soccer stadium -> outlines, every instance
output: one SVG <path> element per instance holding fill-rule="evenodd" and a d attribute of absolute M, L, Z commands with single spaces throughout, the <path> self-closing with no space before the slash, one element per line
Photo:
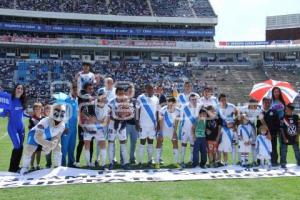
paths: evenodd
<path fill-rule="evenodd" d="M 300 199 L 300 163 L 298 117 L 300 110 L 300 14 L 266 16 L 266 41 L 216 41 L 216 29 L 220 19 L 209 0 L 0 0 L 0 199 L 41 199 L 45 198 L 90 199 L 98 198 L 111 199 L 227 199 Z"/>

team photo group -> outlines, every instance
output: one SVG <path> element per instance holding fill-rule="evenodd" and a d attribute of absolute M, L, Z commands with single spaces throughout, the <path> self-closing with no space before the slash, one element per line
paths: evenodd
<path fill-rule="evenodd" d="M 71 86 L 69 94 L 61 92 L 54 93 L 50 104 L 33 103 L 31 112 L 26 111 L 28 106 L 25 85 L 17 84 L 11 94 L 11 102 L 9 108 L 2 109 L 1 116 L 8 118 L 7 131 L 13 146 L 8 171 L 23 174 L 44 168 L 41 164 L 41 159 L 46 159 L 46 168 L 62 166 L 103 170 L 120 168 L 127 170 L 134 168 L 152 168 L 159 169 L 165 165 L 164 158 L 166 150 L 163 146 L 168 143 L 172 145 L 172 152 L 167 153 L 173 156 L 173 162 L 170 166 L 174 168 L 215 168 L 230 165 L 239 165 L 246 168 L 257 167 L 268 169 L 275 167 L 287 168 L 287 147 L 291 146 L 294 152 L 296 163 L 300 167 L 298 116 L 294 112 L 295 106 L 283 98 L 282 90 L 278 87 L 274 87 L 269 94 L 264 96 L 261 100 L 249 98 L 249 102 L 238 106 L 228 102 L 230 94 L 219 93 L 217 97 L 213 95 L 213 88 L 207 86 L 201 91 L 194 91 L 192 82 L 184 81 L 181 91 L 175 87 L 171 93 L 165 92 L 163 83 L 145 83 L 142 94 L 135 94 L 134 79 L 131 83 L 119 82 L 109 77 L 102 77 L 92 72 L 91 63 L 83 62 L 82 71 L 78 72 Z M 29 118 L 28 131 L 25 131 L 24 118 Z M 84 163 L 79 161 L 82 153 L 85 159 Z"/>

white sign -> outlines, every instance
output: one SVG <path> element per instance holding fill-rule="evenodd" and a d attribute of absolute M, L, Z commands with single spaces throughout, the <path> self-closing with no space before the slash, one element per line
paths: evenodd
<path fill-rule="evenodd" d="M 229 179 L 271 178 L 278 177 L 293 177 L 300 176 L 300 167 L 293 165 L 288 165 L 288 169 L 275 168 L 270 170 L 258 168 L 254 168 L 246 169 L 239 166 L 230 166 L 218 168 L 204 169 L 199 168 L 185 169 L 164 169 L 128 170 L 126 171 L 122 170 L 100 171 L 60 167 L 53 169 L 46 169 L 33 172 L 23 176 L 14 173 L 4 172 L 0 172 L 0 188 L 13 188 L 17 187 L 40 186 L 60 185 L 77 184 L 95 183 L 140 182 L 151 182 L 174 181 L 197 180 Z"/>

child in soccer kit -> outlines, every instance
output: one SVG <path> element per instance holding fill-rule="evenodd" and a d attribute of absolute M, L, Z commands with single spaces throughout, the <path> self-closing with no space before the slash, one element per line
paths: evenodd
<path fill-rule="evenodd" d="M 189 103 L 186 105 L 181 105 L 181 120 L 178 126 L 179 138 L 181 141 L 181 167 L 185 167 L 185 157 L 188 141 L 190 144 L 190 163 L 192 163 L 193 159 L 193 152 L 194 140 L 192 132 L 192 126 L 194 125 L 199 114 L 200 106 L 197 102 L 198 100 L 196 95 L 192 93 L 189 97 Z"/>
<path fill-rule="evenodd" d="M 235 164 L 235 157 L 236 151 L 235 153 L 236 136 L 237 138 L 236 133 L 234 127 L 234 120 L 229 120 L 225 123 L 228 125 L 222 127 L 220 130 L 221 139 L 221 143 L 220 143 L 218 148 L 219 152 L 223 154 L 223 160 L 224 166 L 227 166 L 228 164 L 228 153 L 232 153 L 232 164 Z"/>
<path fill-rule="evenodd" d="M 241 123 L 238 127 L 237 133 L 238 137 L 238 151 L 241 155 L 241 165 L 244 167 L 248 166 L 248 161 L 249 155 L 251 151 L 251 144 L 255 133 L 253 127 L 249 122 L 249 120 L 246 115 L 247 114 L 243 114 L 241 118 Z"/>
<path fill-rule="evenodd" d="M 259 129 L 259 134 L 256 139 L 256 145 L 257 157 L 260 161 L 260 164 L 263 169 L 266 165 L 270 168 L 271 166 L 271 157 L 272 147 L 271 140 L 271 136 L 269 132 L 268 127 L 264 125 L 261 125 Z"/>
<path fill-rule="evenodd" d="M 171 97 L 167 99 L 167 106 L 164 106 L 160 111 L 160 117 L 159 115 L 160 121 L 159 119 L 160 125 L 160 129 L 159 133 L 157 137 L 157 157 L 155 167 L 157 168 L 161 167 L 159 165 L 161 157 L 161 150 L 163 138 L 170 138 L 172 142 L 173 147 L 173 151 L 174 163 L 175 167 L 179 167 L 178 145 L 178 140 L 176 132 L 176 128 L 180 117 L 180 112 L 179 108 L 176 107 L 176 99 L 173 97 Z"/>

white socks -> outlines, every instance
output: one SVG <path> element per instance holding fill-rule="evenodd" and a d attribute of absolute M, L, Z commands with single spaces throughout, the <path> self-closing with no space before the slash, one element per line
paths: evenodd
<path fill-rule="evenodd" d="M 109 158 L 109 162 L 110 164 L 113 163 L 114 159 L 114 147 L 115 147 L 114 143 L 110 142 L 108 144 L 108 150 Z"/>
<path fill-rule="evenodd" d="M 153 144 L 148 144 L 147 148 L 148 158 L 148 162 L 151 161 L 152 161 L 153 153 Z"/>
<path fill-rule="evenodd" d="M 156 149 L 157 153 L 156 163 L 159 164 L 160 162 L 162 149 L 160 148 L 158 148 Z"/>
<path fill-rule="evenodd" d="M 87 166 L 91 166 L 90 157 L 90 150 L 88 149 L 89 150 L 85 149 L 85 156 L 86 164 Z"/>
<path fill-rule="evenodd" d="M 143 163 L 144 158 L 143 160 L 144 155 L 144 151 L 145 145 L 140 144 L 139 147 L 139 156 L 138 160 L 139 158 L 138 162 L 141 163 Z"/>
<path fill-rule="evenodd" d="M 181 163 L 184 163 L 185 160 L 186 148 L 187 147 L 183 146 L 181 148 Z"/>
<path fill-rule="evenodd" d="M 127 158 L 127 145 L 125 144 L 120 144 L 120 148 L 123 160 L 123 164 L 122 162 L 123 165 L 128 163 Z"/>
<path fill-rule="evenodd" d="M 178 162 L 178 149 L 173 149 L 174 163 L 177 164 Z"/>
<path fill-rule="evenodd" d="M 193 151 L 194 147 L 192 146 L 190 146 L 190 161 L 192 164 L 193 160 Z"/>
<path fill-rule="evenodd" d="M 102 167 L 105 166 L 106 162 L 106 156 L 107 152 L 106 154 L 106 148 L 102 149 L 100 149 L 101 161 L 101 165 Z M 100 160 L 100 155 L 98 161 L 99 163 Z"/>

